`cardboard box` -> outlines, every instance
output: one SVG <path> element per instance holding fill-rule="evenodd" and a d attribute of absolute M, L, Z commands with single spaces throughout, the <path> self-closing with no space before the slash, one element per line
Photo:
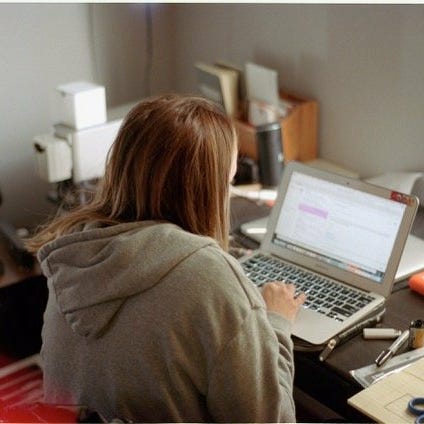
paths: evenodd
<path fill-rule="evenodd" d="M 105 123 L 106 121 L 106 104 L 105 87 L 87 82 L 73 82 L 67 84 L 61 85 L 57 87 L 58 99 L 58 104 L 59 122 L 70 127 L 78 130 Z"/>

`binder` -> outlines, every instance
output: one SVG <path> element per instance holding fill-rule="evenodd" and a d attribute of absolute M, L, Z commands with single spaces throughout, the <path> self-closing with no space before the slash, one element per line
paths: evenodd
<path fill-rule="evenodd" d="M 201 62 L 196 62 L 195 66 L 197 74 L 197 81 L 199 90 L 202 95 L 214 101 L 222 106 L 227 114 L 232 117 L 236 117 L 238 110 L 239 74 L 237 70 L 226 67 L 213 64 L 209 64 Z"/>

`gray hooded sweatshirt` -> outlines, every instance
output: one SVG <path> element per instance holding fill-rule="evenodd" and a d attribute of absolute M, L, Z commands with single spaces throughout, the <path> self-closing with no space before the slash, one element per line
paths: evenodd
<path fill-rule="evenodd" d="M 44 317 L 42 355 L 44 370 L 45 400 L 50 403 L 68 403 L 85 405 L 96 410 L 109 420 L 117 417 L 136 422 L 261 422 L 296 421 L 292 396 L 293 362 L 290 323 L 278 314 L 267 312 L 260 292 L 245 276 L 237 260 L 226 253 L 210 238 L 191 234 L 170 223 L 136 222 L 102 228 L 91 226 L 60 238 L 44 246 L 38 253 L 42 269 L 48 280 L 49 298 Z"/>

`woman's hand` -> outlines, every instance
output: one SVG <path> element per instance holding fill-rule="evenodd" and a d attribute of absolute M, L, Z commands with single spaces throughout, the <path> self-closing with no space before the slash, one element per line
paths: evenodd
<path fill-rule="evenodd" d="M 301 306 L 306 299 L 306 295 L 302 293 L 295 297 L 295 285 L 290 283 L 278 282 L 271 282 L 266 284 L 262 288 L 262 295 L 267 306 L 267 310 L 278 313 L 290 321 L 294 321 L 295 318 Z"/>

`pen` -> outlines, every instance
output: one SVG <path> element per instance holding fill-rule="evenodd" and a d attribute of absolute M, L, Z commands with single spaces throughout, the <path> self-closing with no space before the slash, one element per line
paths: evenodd
<path fill-rule="evenodd" d="M 405 330 L 393 343 L 393 344 L 389 346 L 389 348 L 382 351 L 376 359 L 375 362 L 377 366 L 378 367 L 382 365 L 395 354 L 397 353 L 399 349 L 403 346 L 408 339 L 409 337 L 409 330 Z"/>
<path fill-rule="evenodd" d="M 324 361 L 330 354 L 336 346 L 338 343 L 338 337 L 330 339 L 330 340 L 324 349 L 319 356 L 319 360 L 322 361 Z"/>
<path fill-rule="evenodd" d="M 336 346 L 340 344 L 341 342 L 346 341 L 360 333 L 364 327 L 377 324 L 381 320 L 382 313 L 380 313 L 371 317 L 354 325 L 343 332 L 330 339 L 328 343 L 324 349 L 319 356 L 319 360 L 322 361 L 326 360 Z"/>

